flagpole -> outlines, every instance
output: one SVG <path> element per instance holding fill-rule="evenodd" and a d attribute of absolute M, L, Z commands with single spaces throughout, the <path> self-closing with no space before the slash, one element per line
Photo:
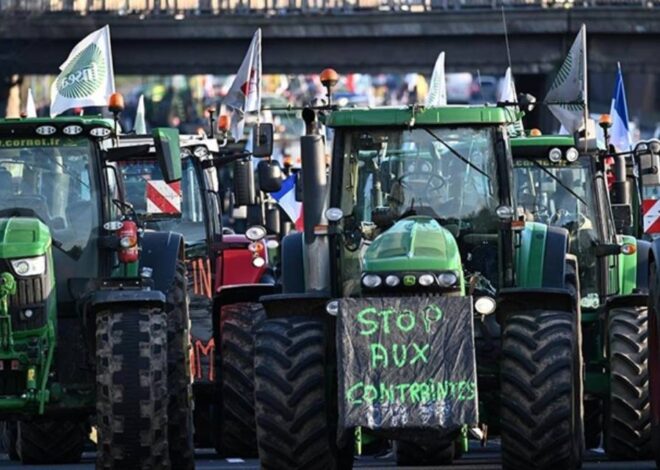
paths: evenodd
<path fill-rule="evenodd" d="M 586 30 L 586 26 L 583 24 L 581 28 L 582 40 L 583 45 L 584 49 L 583 54 L 583 71 L 584 75 L 583 80 L 583 89 L 584 111 L 585 141 L 585 152 L 589 151 L 588 150 L 588 103 L 587 94 L 588 90 L 587 73 L 587 47 Z"/>

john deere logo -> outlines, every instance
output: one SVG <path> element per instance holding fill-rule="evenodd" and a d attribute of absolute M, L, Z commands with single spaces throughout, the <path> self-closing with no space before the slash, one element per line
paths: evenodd
<path fill-rule="evenodd" d="M 96 44 L 90 44 L 76 55 L 66 67 L 57 80 L 57 87 L 59 94 L 67 98 L 79 99 L 94 95 L 103 84 L 107 69 L 107 65 L 101 50 Z"/>

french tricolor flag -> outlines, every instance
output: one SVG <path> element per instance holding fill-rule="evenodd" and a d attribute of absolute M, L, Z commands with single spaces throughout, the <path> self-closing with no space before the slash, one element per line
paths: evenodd
<path fill-rule="evenodd" d="M 295 225 L 297 231 L 303 231 L 303 212 L 302 203 L 297 201 L 295 197 L 297 178 L 297 173 L 292 173 L 287 179 L 283 181 L 282 186 L 280 190 L 271 194 Z"/>
<path fill-rule="evenodd" d="M 619 151 L 628 151 L 632 148 L 629 127 L 629 121 L 623 77 L 620 64 L 618 66 L 616 80 L 615 84 L 614 95 L 612 100 L 610 113 L 612 120 L 612 127 L 610 132 L 611 142 Z"/>

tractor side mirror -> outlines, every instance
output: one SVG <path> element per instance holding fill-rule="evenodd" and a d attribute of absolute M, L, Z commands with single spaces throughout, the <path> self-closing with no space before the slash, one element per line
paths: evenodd
<path fill-rule="evenodd" d="M 632 210 L 632 206 L 629 204 L 612 204 L 611 207 L 612 209 L 615 226 L 617 233 L 623 233 L 631 227 L 633 223 Z"/>
<path fill-rule="evenodd" d="M 236 206 L 248 206 L 256 203 L 256 197 L 253 166 L 252 160 L 248 158 L 244 160 L 237 160 L 234 164 L 233 181 L 235 202 Z"/>
<path fill-rule="evenodd" d="M 156 152 L 156 156 L 162 172 L 165 182 L 170 183 L 181 180 L 182 176 L 181 155 L 179 141 L 179 133 L 178 129 L 166 128 L 155 128 L 152 134 Z"/>
<path fill-rule="evenodd" d="M 643 186 L 649 186 L 660 185 L 660 141 L 654 139 L 636 148 L 637 155 L 639 159 Z"/>
<path fill-rule="evenodd" d="M 282 171 L 278 161 L 272 160 L 271 161 L 263 160 L 258 163 L 257 170 L 260 190 L 267 193 L 277 192 L 281 189 L 283 180 Z"/>
<path fill-rule="evenodd" d="M 273 136 L 274 132 L 272 123 L 263 123 L 256 126 L 255 131 L 253 134 L 252 151 L 252 155 L 256 157 L 266 157 L 272 155 L 273 147 Z"/>
<path fill-rule="evenodd" d="M 621 246 L 617 244 L 596 244 L 594 247 L 594 255 L 597 257 L 603 257 L 615 255 L 619 255 L 621 252 Z"/>

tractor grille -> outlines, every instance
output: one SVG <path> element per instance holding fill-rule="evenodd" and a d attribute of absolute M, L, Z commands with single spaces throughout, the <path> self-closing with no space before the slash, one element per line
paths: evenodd
<path fill-rule="evenodd" d="M 43 275 L 24 278 L 14 275 L 16 282 L 16 293 L 9 298 L 9 313 L 12 319 L 12 327 L 13 331 L 17 331 L 34 329 L 42 327 L 46 324 L 47 309 L 46 308 L 46 301 L 51 288 L 48 275 L 48 270 L 51 266 L 47 266 L 47 270 Z M 0 260 L 0 272 L 6 271 L 12 272 L 8 260 Z M 28 318 L 25 314 L 26 310 L 32 310 L 32 316 Z"/>

